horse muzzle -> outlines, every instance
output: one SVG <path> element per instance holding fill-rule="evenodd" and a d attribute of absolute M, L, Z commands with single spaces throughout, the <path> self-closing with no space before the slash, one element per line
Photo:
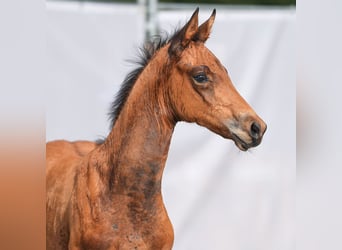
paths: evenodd
<path fill-rule="evenodd" d="M 231 121 L 227 122 L 227 126 L 230 131 L 231 135 L 231 139 L 235 142 L 235 144 L 240 150 L 245 151 L 246 151 L 251 148 L 254 147 L 258 146 L 261 142 L 264 134 L 266 132 L 267 126 L 259 117 L 259 120 L 254 120 L 247 119 L 250 121 L 242 121 L 244 122 L 238 121 Z"/>

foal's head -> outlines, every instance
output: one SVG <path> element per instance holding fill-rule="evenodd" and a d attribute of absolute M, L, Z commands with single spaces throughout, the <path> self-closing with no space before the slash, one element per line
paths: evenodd
<path fill-rule="evenodd" d="M 169 79 L 170 97 L 175 114 L 179 120 L 183 120 L 189 122 L 195 122 L 226 138 L 232 139 L 240 150 L 245 151 L 251 147 L 257 146 L 261 141 L 267 125 L 258 116 L 248 104 L 240 95 L 234 87 L 226 69 L 215 56 L 212 52 L 207 49 L 204 44 L 208 38 L 215 18 L 215 9 L 207 21 L 198 27 L 198 8 L 188 22 L 171 40 L 168 49 L 169 57 L 172 65 Z"/>

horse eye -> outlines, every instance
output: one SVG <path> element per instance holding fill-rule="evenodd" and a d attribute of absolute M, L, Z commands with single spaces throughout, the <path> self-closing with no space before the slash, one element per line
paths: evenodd
<path fill-rule="evenodd" d="M 205 83 L 209 80 L 208 79 L 207 75 L 203 72 L 200 73 L 195 75 L 194 74 L 193 79 L 198 83 Z"/>

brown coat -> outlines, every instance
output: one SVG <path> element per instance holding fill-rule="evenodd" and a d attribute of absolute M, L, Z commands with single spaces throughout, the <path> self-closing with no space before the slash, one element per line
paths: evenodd
<path fill-rule="evenodd" d="M 173 228 L 164 206 L 161 191 L 161 181 L 173 131 L 177 121 L 194 122 L 228 139 L 232 139 L 239 148 L 244 151 L 259 144 L 266 129 L 266 125 L 238 93 L 232 84 L 226 70 L 216 57 L 203 44 L 208 38 L 215 16 L 215 10 L 207 21 L 198 27 L 198 8 L 187 24 L 170 39 L 164 42 L 146 44 L 145 49 L 145 57 L 140 69 L 128 77 L 119 94 L 118 101 L 113 106 L 115 116 L 112 121 L 112 129 L 104 143 L 56 141 L 47 143 L 46 154 L 47 168 L 46 173 L 47 205 L 47 249 L 171 249 L 173 244 Z"/>

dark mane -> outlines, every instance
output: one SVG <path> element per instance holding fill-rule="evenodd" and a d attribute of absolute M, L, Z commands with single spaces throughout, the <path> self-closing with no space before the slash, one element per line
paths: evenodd
<path fill-rule="evenodd" d="M 109 114 L 109 118 L 111 123 L 110 125 L 112 129 L 132 89 L 136 81 L 141 73 L 153 57 L 157 51 L 171 41 L 175 37 L 176 37 L 179 32 L 180 31 L 176 31 L 170 38 L 167 34 L 163 36 L 157 36 L 153 37 L 150 41 L 146 41 L 140 49 L 139 47 L 138 59 L 134 63 L 138 65 L 138 67 L 129 73 L 124 80 L 113 102 Z"/>

